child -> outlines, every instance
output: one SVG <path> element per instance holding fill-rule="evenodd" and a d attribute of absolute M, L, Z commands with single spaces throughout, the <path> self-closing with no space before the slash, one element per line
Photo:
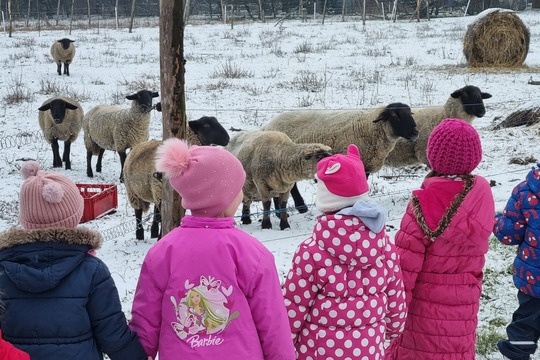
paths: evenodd
<path fill-rule="evenodd" d="M 0 359 L 11 360 L 31 360 L 28 354 L 16 348 L 10 343 L 6 341 L 2 338 L 2 334 L 0 329 Z M 5 308 L 3 303 L 0 299 L 0 323 L 2 318 L 5 314 Z"/>
<path fill-rule="evenodd" d="M 172 187 L 181 195 L 183 207 L 192 213 L 183 217 L 180 226 L 170 232 L 151 248 L 143 263 L 133 303 L 131 328 L 138 333 L 148 355 L 154 358 L 159 353 L 159 360 L 184 359 L 261 360 L 294 360 L 294 350 L 290 338 L 286 312 L 281 293 L 280 284 L 273 256 L 259 241 L 236 227 L 233 217 L 243 197 L 242 189 L 245 179 L 245 172 L 239 160 L 226 150 L 218 147 L 189 146 L 186 142 L 174 138 L 166 140 L 158 149 L 156 168 L 168 178 Z"/>
<path fill-rule="evenodd" d="M 405 285 L 408 313 L 404 332 L 390 344 L 386 359 L 401 360 L 435 359 L 456 360 L 475 360 L 475 347 L 477 320 L 484 264 L 493 222 L 494 202 L 489 184 L 483 177 L 470 174 L 482 160 L 481 138 L 471 125 L 461 119 L 444 119 L 432 132 L 427 143 L 427 157 L 432 170 L 427 176 L 420 189 L 414 191 L 396 236 L 396 241 Z"/>
<path fill-rule="evenodd" d="M 76 359 L 81 360 L 101 360 L 104 352 L 113 360 L 129 359 L 146 360 L 146 356 L 135 334 L 128 327 L 114 282 L 105 264 L 87 251 L 99 248 L 102 240 L 99 234 L 90 230 L 77 227 L 83 213 L 84 201 L 77 186 L 66 177 L 58 173 L 42 171 L 36 161 L 29 161 L 23 164 L 21 171 L 24 181 L 20 189 L 19 218 L 22 229 L 14 228 L 0 235 L 0 283 L 7 312 L 1 322 L 2 336 L 16 347 L 28 353 L 32 359 L 41 360 Z"/>
<path fill-rule="evenodd" d="M 369 188 L 358 148 L 354 145 L 349 145 L 347 155 L 340 154 L 325 158 L 317 164 L 317 176 L 316 207 L 324 214 L 318 218 L 312 237 L 300 244 L 294 256 L 292 268 L 289 272 L 283 290 L 298 359 L 380 359 L 384 354 L 385 340 L 396 336 L 402 331 L 406 315 L 402 277 L 395 248 L 385 233 L 386 211 L 378 205 L 368 201 L 367 195 Z"/>
<path fill-rule="evenodd" d="M 503 213 L 496 215 L 493 231 L 496 237 L 503 243 L 507 245 L 519 245 L 517 255 L 514 261 L 514 272 L 513 281 L 518 290 L 517 294 L 519 305 L 512 318 L 512 322 L 507 327 L 508 340 L 500 340 L 497 344 L 501 353 L 508 359 L 515 360 L 528 360 L 537 348 L 537 342 L 540 336 L 540 277 L 540 251 L 538 241 L 540 237 L 540 163 L 528 173 L 525 180 L 515 187 Z"/>

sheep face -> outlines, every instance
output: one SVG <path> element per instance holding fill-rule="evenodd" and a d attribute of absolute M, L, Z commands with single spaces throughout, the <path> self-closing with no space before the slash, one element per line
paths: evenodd
<path fill-rule="evenodd" d="M 484 116 L 486 111 L 484 106 L 483 99 L 487 99 L 492 97 L 492 95 L 488 93 L 483 92 L 476 86 L 469 85 L 455 91 L 451 94 L 451 98 L 460 99 L 464 109 L 467 114 L 480 118 Z"/>
<path fill-rule="evenodd" d="M 66 50 L 68 49 L 71 43 L 76 42 L 73 40 L 71 40 L 67 38 L 62 38 L 64 39 L 57 40 L 57 42 L 61 43 L 63 48 Z"/>
<path fill-rule="evenodd" d="M 77 106 L 67 102 L 61 99 L 55 99 L 50 102 L 38 108 L 39 111 L 45 111 L 50 110 L 51 116 L 57 125 L 58 124 L 62 123 L 64 119 L 66 114 L 66 110 L 74 110 L 78 108 Z"/>
<path fill-rule="evenodd" d="M 401 137 L 409 141 L 416 141 L 418 138 L 418 132 L 415 121 L 412 115 L 411 109 L 408 105 L 401 103 L 392 103 L 387 105 L 380 114 L 373 122 L 376 123 L 380 121 L 388 121 L 393 135 L 397 138 Z"/>
<path fill-rule="evenodd" d="M 141 90 L 134 94 L 126 96 L 126 99 L 135 101 L 138 103 L 139 111 L 143 113 L 149 113 L 152 109 L 152 102 L 154 98 L 159 96 L 158 92 L 156 92 L 145 90 Z"/>
<path fill-rule="evenodd" d="M 201 145 L 214 145 L 227 146 L 230 139 L 229 135 L 225 129 L 218 121 L 215 117 L 210 117 L 204 116 L 197 120 L 193 120 L 188 122 L 189 126 L 198 137 Z"/>

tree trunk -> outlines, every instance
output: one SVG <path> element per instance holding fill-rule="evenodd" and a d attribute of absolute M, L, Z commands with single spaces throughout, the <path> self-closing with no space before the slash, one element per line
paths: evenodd
<path fill-rule="evenodd" d="M 160 61 L 161 95 L 163 130 L 163 140 L 173 137 L 184 139 L 186 134 L 186 105 L 185 100 L 184 53 L 183 44 L 184 26 L 183 1 L 171 1 L 161 0 L 160 5 Z M 168 181 L 164 181 L 161 209 L 162 217 L 162 233 L 165 235 L 179 225 L 185 211 L 181 206 L 181 200 L 178 194 L 173 190 Z"/>
<path fill-rule="evenodd" d="M 259 0 L 259 15 L 260 19 L 264 24 L 265 20 L 265 16 L 264 11 L 263 0 Z"/>
<path fill-rule="evenodd" d="M 58 0 L 57 4 L 56 19 L 55 24 L 58 25 L 59 20 L 59 16 L 60 10 L 61 0 Z"/>
<path fill-rule="evenodd" d="M 190 0 L 185 0 L 184 17 L 184 24 L 187 24 L 190 11 Z"/>
<path fill-rule="evenodd" d="M 91 26 L 91 13 L 90 4 L 90 0 L 87 0 L 88 14 L 88 23 L 90 29 Z"/>
<path fill-rule="evenodd" d="M 9 27 L 9 38 L 13 37 L 12 36 L 12 13 L 11 9 L 12 5 L 12 0 L 8 0 L 7 6 L 8 4 L 8 9 Z"/>
<path fill-rule="evenodd" d="M 342 3 L 342 21 L 345 21 L 346 5 L 346 0 L 343 0 Z"/>
<path fill-rule="evenodd" d="M 71 35 L 72 31 L 72 26 L 74 10 L 74 1 L 76 0 L 72 0 L 71 3 L 70 21 L 69 28 L 69 35 Z"/>
<path fill-rule="evenodd" d="M 136 0 L 132 0 L 131 16 L 130 20 L 129 33 L 132 33 L 133 24 L 134 20 L 134 17 L 136 5 Z"/>

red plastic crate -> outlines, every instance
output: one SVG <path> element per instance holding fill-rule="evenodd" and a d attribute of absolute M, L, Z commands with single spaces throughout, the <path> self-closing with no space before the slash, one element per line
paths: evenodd
<path fill-rule="evenodd" d="M 81 194 L 84 199 L 84 210 L 82 218 L 79 223 L 82 223 L 96 219 L 115 210 L 118 206 L 117 187 L 115 184 L 75 184 L 79 189 Z"/>

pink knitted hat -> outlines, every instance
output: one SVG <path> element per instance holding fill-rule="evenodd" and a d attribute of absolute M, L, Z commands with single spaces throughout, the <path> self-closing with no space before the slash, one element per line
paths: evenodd
<path fill-rule="evenodd" d="M 173 188 L 177 191 L 182 198 L 182 207 L 191 210 L 191 215 L 205 217 L 215 217 L 225 210 L 232 202 L 240 192 L 244 184 L 246 174 L 240 161 L 228 151 L 220 147 L 212 146 L 189 146 L 187 142 L 174 138 L 166 140 L 157 150 L 156 169 L 165 174 Z"/>
<path fill-rule="evenodd" d="M 442 121 L 432 132 L 429 138 L 427 148 L 427 157 L 432 169 L 442 175 L 461 175 L 470 174 L 478 165 L 482 158 L 482 154 L 481 141 L 478 133 L 470 124 L 463 120 L 450 118 Z"/>
<path fill-rule="evenodd" d="M 38 162 L 34 161 L 27 161 L 21 166 L 21 171 L 24 181 L 20 189 L 19 202 L 19 220 L 23 228 L 28 229 L 40 229 L 57 227 L 74 228 L 79 224 L 84 210 L 84 200 L 77 186 L 68 178 L 63 175 L 58 173 L 42 171 Z"/>
<path fill-rule="evenodd" d="M 316 206 L 321 212 L 326 213 L 336 211 L 351 206 L 367 194 L 369 190 L 369 186 L 367 182 L 364 166 L 361 160 L 359 150 L 355 145 L 351 144 L 348 148 L 346 155 L 338 154 L 324 158 L 318 162 L 316 175 L 317 181 Z"/>

